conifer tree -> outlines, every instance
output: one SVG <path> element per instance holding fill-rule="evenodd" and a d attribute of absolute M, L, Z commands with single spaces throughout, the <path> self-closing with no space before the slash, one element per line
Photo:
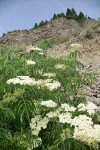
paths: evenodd
<path fill-rule="evenodd" d="M 83 13 L 81 12 L 80 11 L 78 18 L 79 21 L 81 21 L 85 19 L 85 17 Z"/>
<path fill-rule="evenodd" d="M 61 16 L 61 17 L 65 17 L 65 15 L 62 11 Z"/>
<path fill-rule="evenodd" d="M 66 18 L 71 19 L 72 17 L 72 11 L 68 8 L 67 7 Z"/>
<path fill-rule="evenodd" d="M 39 25 L 39 27 L 44 25 L 44 21 L 42 20 Z"/>
<path fill-rule="evenodd" d="M 35 30 L 38 26 L 37 23 L 35 23 L 34 28 Z"/>
<path fill-rule="evenodd" d="M 77 14 L 75 10 L 74 9 L 73 7 L 72 9 L 72 19 L 77 20 L 78 15 Z"/>
<path fill-rule="evenodd" d="M 56 19 L 57 17 L 57 15 L 55 13 L 53 16 L 53 19 Z"/>
<path fill-rule="evenodd" d="M 44 23 L 46 25 L 48 23 L 47 19 Z"/>

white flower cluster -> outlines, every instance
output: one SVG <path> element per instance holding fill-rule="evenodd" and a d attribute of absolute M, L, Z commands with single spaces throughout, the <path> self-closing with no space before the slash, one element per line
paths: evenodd
<path fill-rule="evenodd" d="M 82 103 L 77 106 L 77 108 L 72 107 L 67 104 L 66 103 L 61 105 L 61 108 L 63 108 L 65 112 L 66 113 L 62 113 L 58 116 L 59 118 L 59 122 L 61 123 L 65 123 L 63 124 L 67 123 L 70 124 L 71 127 L 74 126 L 74 130 L 73 137 L 74 138 L 81 141 L 85 142 L 89 145 L 95 146 L 97 149 L 98 143 L 99 141 L 100 143 L 100 125 L 93 124 L 92 118 L 85 115 L 80 115 L 73 118 L 72 117 L 72 113 L 77 110 L 80 111 L 87 111 L 90 115 L 95 113 L 97 108 L 97 106 L 91 102 L 87 102 L 87 104 L 82 104 Z"/>
<path fill-rule="evenodd" d="M 29 76 L 18 76 L 15 78 L 9 79 L 7 82 L 7 84 L 15 84 L 28 85 L 36 85 L 36 82 L 34 78 L 30 78 Z"/>
<path fill-rule="evenodd" d="M 35 65 L 37 63 L 34 61 L 30 60 L 26 60 L 26 64 L 29 65 Z"/>
<path fill-rule="evenodd" d="M 57 69 L 61 69 L 65 70 L 66 68 L 67 67 L 63 64 L 56 64 L 55 67 Z"/>
<path fill-rule="evenodd" d="M 42 80 L 37 80 L 37 82 L 34 78 L 30 78 L 29 76 L 17 76 L 17 78 L 13 78 L 8 80 L 7 83 L 8 84 L 15 84 L 28 85 L 32 85 L 30 86 L 35 85 L 39 88 L 46 88 L 51 91 L 55 89 L 58 89 L 61 85 L 59 81 L 57 81 L 50 79 L 43 80 L 41 79 Z"/>
<path fill-rule="evenodd" d="M 91 102 L 89 102 L 85 105 L 86 104 L 81 105 L 79 104 L 76 108 L 65 103 L 63 104 L 58 108 L 56 103 L 51 100 L 46 100 L 48 101 L 42 101 L 40 104 L 49 108 L 57 108 L 54 111 L 48 112 L 44 118 L 43 118 L 39 115 L 32 119 L 30 125 L 32 132 L 34 135 L 38 135 L 40 131 L 43 127 L 44 130 L 46 128 L 49 121 L 52 117 L 52 119 L 56 117 L 57 118 L 58 118 L 59 123 L 68 124 L 71 126 L 69 127 L 74 127 L 74 131 L 72 137 L 76 139 L 86 143 L 91 146 L 91 145 L 95 147 L 96 149 L 98 146 L 98 142 L 100 142 L 100 125 L 96 124 L 93 123 L 92 118 L 85 115 L 85 114 L 73 117 L 73 113 L 77 111 L 80 111 L 78 110 L 84 106 L 86 108 L 81 110 L 83 111 L 90 110 L 90 104 L 91 106 L 91 110 L 94 109 L 92 110 L 96 109 L 96 106 Z"/>
<path fill-rule="evenodd" d="M 86 128 L 93 125 L 92 118 L 89 117 L 85 115 L 81 115 L 74 117 L 74 118 L 71 123 L 71 127 L 73 124 L 75 127 L 79 127 L 81 129 Z"/>
<path fill-rule="evenodd" d="M 74 43 L 75 44 L 71 44 L 70 47 L 73 48 L 82 48 L 82 44 Z"/>
<path fill-rule="evenodd" d="M 71 106 L 70 106 L 66 103 L 62 104 L 61 103 L 61 108 L 63 108 L 65 112 L 73 112 L 77 109 L 75 107 Z"/>
<path fill-rule="evenodd" d="M 59 122 L 62 123 L 68 123 L 68 124 L 72 122 L 72 114 L 68 112 L 64 113 L 63 113 L 59 115 Z"/>
<path fill-rule="evenodd" d="M 57 103 L 56 103 L 51 100 L 46 100 L 48 101 L 43 101 L 42 100 L 41 105 L 46 106 L 52 108 L 57 106 Z"/>
<path fill-rule="evenodd" d="M 52 111 L 46 114 L 47 117 L 50 118 L 58 117 L 60 114 L 62 110 L 63 109 L 57 109 L 54 111 Z"/>
<path fill-rule="evenodd" d="M 34 135 L 37 135 L 38 137 L 38 135 L 42 128 L 43 129 L 47 128 L 47 125 L 49 121 L 49 118 L 47 117 L 42 118 L 41 115 L 36 115 L 35 117 L 31 119 L 30 127 L 32 131 L 33 136 Z"/>
<path fill-rule="evenodd" d="M 26 52 L 30 52 L 29 53 L 32 51 L 42 51 L 42 49 L 35 46 L 31 46 L 33 45 L 29 46 L 28 46 L 26 50 Z"/>
<path fill-rule="evenodd" d="M 46 88 L 51 91 L 55 89 L 58 89 L 61 85 L 59 81 L 54 80 L 50 79 L 47 79 L 43 80 L 41 79 L 37 81 L 37 84 L 38 88 Z"/>
<path fill-rule="evenodd" d="M 86 111 L 91 115 L 95 113 L 95 109 L 96 110 L 99 108 L 93 103 L 88 101 L 87 104 L 80 103 L 78 106 L 78 111 Z"/>
<path fill-rule="evenodd" d="M 89 145 L 91 146 L 91 145 L 95 146 L 96 143 L 96 147 L 98 146 L 97 142 L 100 142 L 100 125 L 93 124 L 92 120 L 91 118 L 86 116 L 87 115 L 81 115 L 79 116 L 74 118 L 71 124 L 72 125 L 76 126 L 75 127 L 74 129 L 73 138 L 74 138 L 81 141 L 85 142 Z"/>
<path fill-rule="evenodd" d="M 48 90 L 53 91 L 51 90 L 58 89 L 61 85 L 59 81 L 52 80 L 54 81 L 50 82 L 52 83 L 48 82 L 44 85 L 46 86 Z"/>
<path fill-rule="evenodd" d="M 39 55 L 44 55 L 44 53 L 42 52 L 38 52 Z"/>
<path fill-rule="evenodd" d="M 56 75 L 55 73 L 46 73 L 42 74 L 42 76 L 50 78 L 53 77 L 57 76 Z"/>

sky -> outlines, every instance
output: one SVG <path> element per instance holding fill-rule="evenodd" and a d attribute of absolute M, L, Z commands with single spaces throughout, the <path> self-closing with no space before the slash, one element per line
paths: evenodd
<path fill-rule="evenodd" d="M 1 37 L 3 33 L 7 33 L 8 31 L 19 30 L 29 29 L 33 28 L 35 23 L 40 23 L 42 19 L 43 20 L 49 20 L 52 18 L 54 13 L 58 14 L 56 13 L 66 12 L 67 8 L 74 8 L 78 14 L 81 11 L 86 15 L 96 19 L 100 17 L 100 0 L 0 0 L 0 35 Z"/>

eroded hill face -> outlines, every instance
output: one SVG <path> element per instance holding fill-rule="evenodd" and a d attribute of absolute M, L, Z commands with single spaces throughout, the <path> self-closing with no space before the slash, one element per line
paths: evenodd
<path fill-rule="evenodd" d="M 0 38 L 0 43 L 8 46 L 23 47 L 29 45 L 34 45 L 39 41 L 46 39 L 50 39 L 54 40 L 57 39 L 61 39 L 65 37 L 67 38 L 68 36 L 68 40 L 63 43 L 62 45 L 64 51 L 65 46 L 68 50 L 71 43 L 81 43 L 83 46 L 83 51 L 94 50 L 99 50 L 100 48 L 100 21 L 99 21 L 88 19 L 83 23 L 79 23 L 76 21 L 71 19 L 67 19 L 62 17 L 60 18 L 59 18 L 49 21 L 48 24 L 41 27 L 37 29 L 33 30 L 14 31 L 7 33 L 4 37 Z M 62 47 L 60 46 L 55 48 L 57 48 Z"/>
<path fill-rule="evenodd" d="M 47 23 L 49 24 L 45 25 L 44 26 L 34 30 L 29 30 L 17 31 L 8 33 L 2 38 L 1 38 L 0 42 L 6 44 L 4 43 L 12 45 L 14 44 L 19 46 L 22 45 L 28 45 L 33 44 L 38 41 L 40 41 L 44 39 L 53 39 L 60 38 L 66 36 L 70 36 L 68 35 L 74 34 L 78 35 L 78 34 L 81 30 L 81 28 L 77 21 L 73 20 L 69 20 L 64 18 L 60 18 L 53 20 Z"/>

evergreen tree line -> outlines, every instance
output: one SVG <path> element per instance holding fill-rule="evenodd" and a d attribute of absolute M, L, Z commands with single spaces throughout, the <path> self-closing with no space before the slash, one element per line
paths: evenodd
<path fill-rule="evenodd" d="M 67 8 L 67 10 L 65 14 L 63 13 L 55 15 L 57 14 L 55 14 L 53 15 L 53 19 L 59 18 L 60 17 L 64 17 L 68 19 L 73 19 L 77 21 L 82 21 L 86 19 L 87 17 L 81 12 L 80 11 L 79 16 L 74 9 L 74 8 L 71 9 Z M 90 18 L 89 16 L 88 18 Z"/>
<path fill-rule="evenodd" d="M 71 9 L 67 8 L 67 10 L 65 14 L 64 13 L 56 14 L 53 15 L 53 19 L 52 17 L 51 20 L 57 19 L 58 18 L 63 17 L 67 19 L 73 19 L 77 21 L 81 22 L 87 19 L 87 18 L 81 11 L 79 14 L 79 16 L 74 9 L 74 8 Z M 45 21 L 42 20 L 38 25 L 36 22 L 33 28 L 34 29 L 36 29 L 47 24 L 49 22 L 47 20 Z M 92 18 L 88 17 L 90 19 Z"/>

